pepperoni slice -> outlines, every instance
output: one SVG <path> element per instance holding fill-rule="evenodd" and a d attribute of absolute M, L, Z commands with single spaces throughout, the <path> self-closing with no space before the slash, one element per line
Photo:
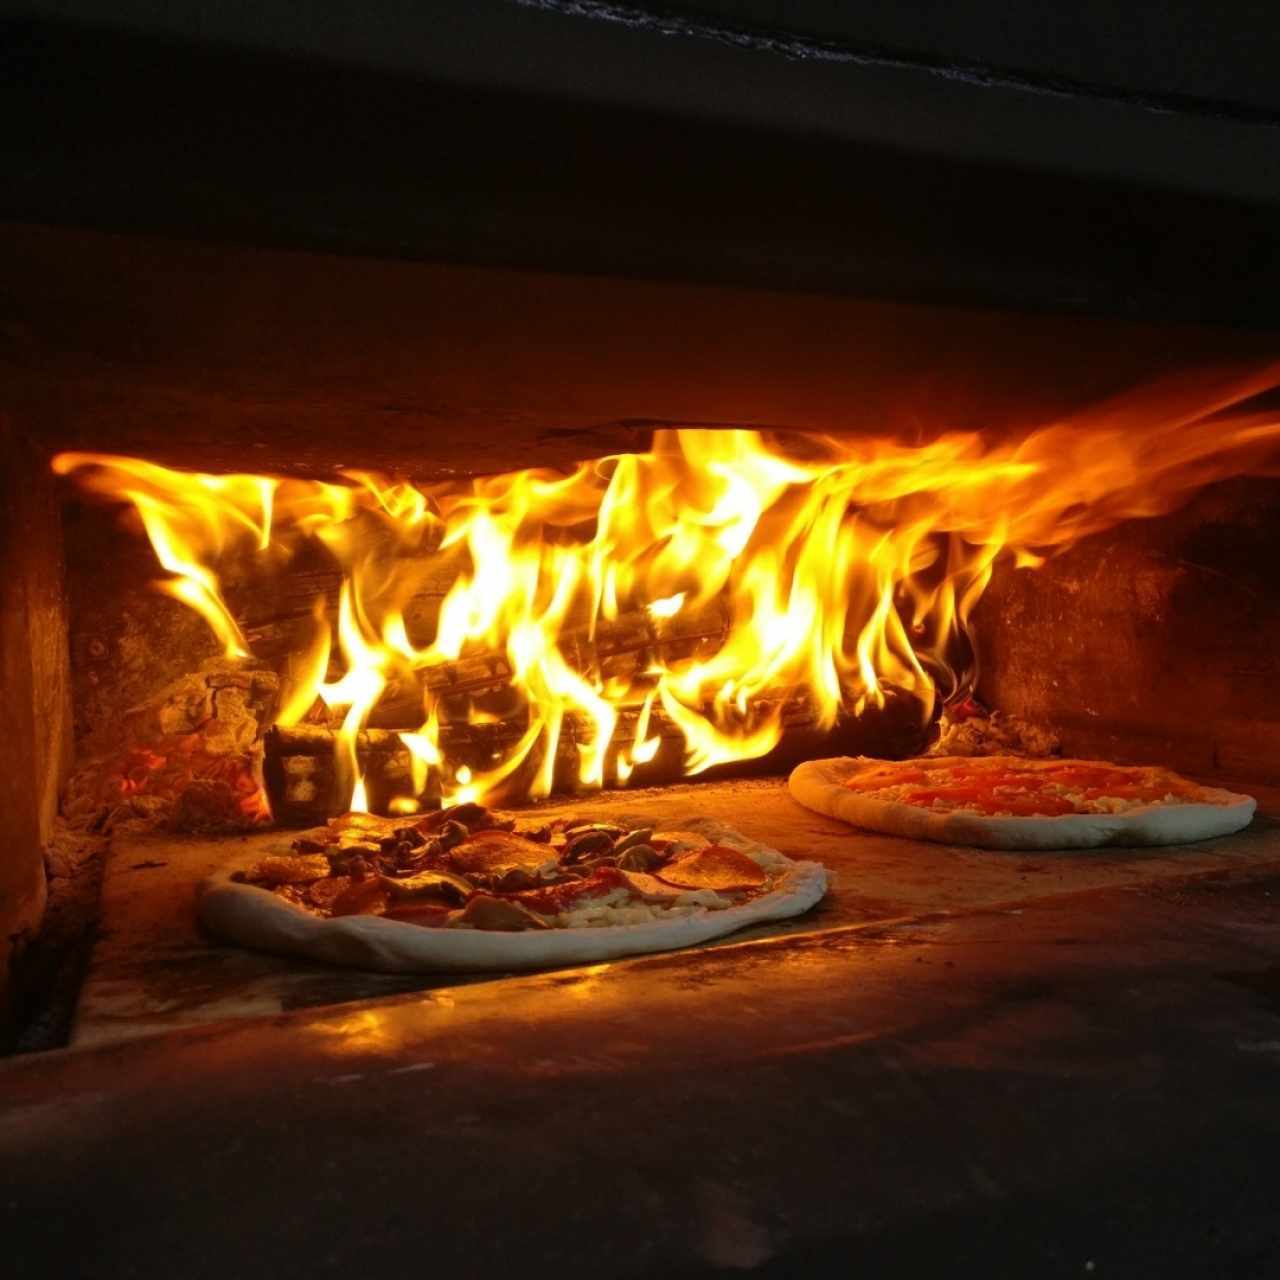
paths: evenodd
<path fill-rule="evenodd" d="M 508 894 L 495 895 L 515 901 L 540 914 L 554 915 L 569 909 L 588 898 L 602 896 L 627 885 L 625 874 L 612 867 L 600 867 L 588 878 L 579 880 L 571 879 L 540 888 L 520 891 Z"/>
<path fill-rule="evenodd" d="M 491 873 L 513 867 L 533 872 L 555 858 L 555 852 L 549 845 L 533 841 L 513 833 L 500 830 L 484 830 L 474 834 L 451 850 L 448 856 L 449 863 L 460 873 Z"/>
<path fill-rule="evenodd" d="M 386 913 L 386 918 L 425 927 L 441 928 L 446 926 L 454 909 L 436 904 L 414 903 L 389 908 Z"/>
<path fill-rule="evenodd" d="M 764 871 L 755 861 L 739 850 L 726 845 L 712 844 L 674 860 L 656 871 L 655 875 L 664 882 L 682 888 L 732 891 L 754 888 L 764 884 L 767 878 Z"/>
<path fill-rule="evenodd" d="M 346 889 L 330 903 L 330 914 L 335 917 L 359 914 L 382 915 L 388 906 L 388 894 L 377 877 L 370 877 L 363 880 L 352 880 Z"/>

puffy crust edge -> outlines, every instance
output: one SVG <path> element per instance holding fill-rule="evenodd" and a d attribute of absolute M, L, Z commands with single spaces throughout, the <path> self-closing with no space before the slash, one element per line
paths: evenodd
<path fill-rule="evenodd" d="M 1222 798 L 1214 803 L 1146 806 L 1123 814 L 997 817 L 958 813 L 936 813 L 918 807 L 874 799 L 851 791 L 844 783 L 858 765 L 868 763 L 863 757 L 843 757 L 805 762 L 797 767 L 787 780 L 791 795 L 803 806 L 870 831 L 932 842 L 1006 850 L 1044 850 L 1181 844 L 1235 833 L 1249 824 L 1256 810 L 1255 798 L 1221 789 L 1207 788 Z M 1046 761 L 1046 765 L 1078 762 Z"/>

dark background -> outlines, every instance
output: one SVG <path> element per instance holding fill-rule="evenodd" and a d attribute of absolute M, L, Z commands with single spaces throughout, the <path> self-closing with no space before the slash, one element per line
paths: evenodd
<path fill-rule="evenodd" d="M 459 3 L 88 3 L 0 5 L 4 56 L 0 116 L 6 163 L 0 218 L 354 253 L 936 300 L 1274 327 L 1280 272 L 1277 238 L 1280 37 L 1271 7 L 1250 3 L 954 5 L 707 3 L 674 6 L 493 0 Z"/>

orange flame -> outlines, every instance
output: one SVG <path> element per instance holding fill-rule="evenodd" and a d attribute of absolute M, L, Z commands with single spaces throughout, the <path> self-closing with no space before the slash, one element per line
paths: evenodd
<path fill-rule="evenodd" d="M 653 721 L 659 712 L 684 735 L 686 772 L 765 754 L 779 742 L 787 697 L 806 697 L 820 726 L 883 703 L 890 687 L 915 698 L 927 719 L 938 700 L 968 693 L 973 670 L 952 669 L 974 607 L 1002 556 L 1023 567 L 1123 519 L 1166 512 L 1207 482 L 1261 468 L 1280 443 L 1280 423 L 1267 415 L 1228 410 L 1276 381 L 1271 370 L 1209 391 L 1191 379 L 1001 443 L 973 434 L 947 434 L 919 447 L 874 437 L 804 438 L 802 454 L 748 430 L 660 430 L 651 451 L 584 463 L 568 476 L 537 469 L 425 487 L 360 472 L 331 483 L 251 475 L 204 476 L 108 455 L 60 454 L 54 469 L 135 508 L 169 578 L 164 588 L 200 612 L 233 656 L 248 648 L 220 587 L 227 568 L 256 556 L 277 572 L 304 541 L 323 542 L 342 570 L 334 678 L 330 622 L 318 604 L 311 642 L 297 657 L 281 720 L 292 724 L 319 699 L 343 714 L 337 765 L 355 809 L 367 804 L 356 756 L 357 735 L 390 687 L 421 687 L 420 727 L 401 736 L 411 756 L 415 794 L 393 802 L 406 812 L 432 787 L 447 801 L 484 798 L 529 760 L 534 795 L 550 792 L 559 755 L 576 753 L 578 778 L 585 787 L 624 782 L 660 748 Z M 518 701 L 524 736 L 505 756 L 482 769 L 449 759 L 441 741 L 443 688 L 452 664 L 497 655 Z M 596 652 L 611 626 L 642 618 L 673 633 L 718 609 L 723 625 L 711 652 L 652 643 L 629 665 Z M 467 717 L 478 727 L 494 716 L 469 694 Z M 434 618 L 412 607 L 436 593 Z"/>

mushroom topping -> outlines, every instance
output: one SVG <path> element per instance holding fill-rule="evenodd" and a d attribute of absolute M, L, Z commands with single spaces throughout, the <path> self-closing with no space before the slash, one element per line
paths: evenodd
<path fill-rule="evenodd" d="M 495 893 L 513 893 L 538 887 L 543 882 L 537 873 L 520 866 L 512 866 L 490 876 L 488 887 Z"/>
<path fill-rule="evenodd" d="M 588 830 L 604 832 L 614 839 L 622 837 L 627 829 L 614 823 L 593 820 L 586 817 L 566 822 L 563 827 L 566 838 L 572 838 Z"/>
<path fill-rule="evenodd" d="M 400 842 L 412 849 L 417 849 L 427 843 L 427 838 L 413 825 L 398 827 L 396 833 Z"/>
<path fill-rule="evenodd" d="M 513 819 L 498 819 L 483 805 L 473 802 L 468 802 L 445 808 L 427 817 L 417 824 L 422 831 L 429 832 L 439 831 L 450 822 L 456 823 L 471 833 L 489 829 L 512 830 L 515 824 Z"/>
<path fill-rule="evenodd" d="M 347 875 L 357 879 L 363 879 L 370 874 L 374 866 L 373 860 L 356 851 L 341 851 L 331 855 L 328 860 L 333 874 L 338 875 Z"/>
<path fill-rule="evenodd" d="M 636 828 L 617 840 L 614 845 L 614 852 L 620 854 L 636 845 L 648 845 L 654 833 L 654 828 Z"/>
<path fill-rule="evenodd" d="M 660 830 L 653 833 L 648 842 L 656 849 L 669 856 L 677 856 L 687 851 L 703 848 L 712 843 L 707 837 L 697 832 L 685 830 Z"/>
<path fill-rule="evenodd" d="M 552 838 L 552 826 L 548 822 L 538 826 L 516 828 L 514 833 L 526 839 L 545 844 L 550 843 Z"/>
<path fill-rule="evenodd" d="M 378 844 L 367 840 L 353 840 L 344 836 L 339 839 L 336 852 L 331 857 L 340 854 L 362 857 L 371 862 L 376 861 L 381 851 Z"/>
<path fill-rule="evenodd" d="M 593 828 L 582 832 L 572 834 L 566 843 L 564 850 L 565 861 L 572 864 L 584 861 L 593 855 L 605 854 L 613 851 L 614 839 L 610 833 L 600 828 Z"/>
<path fill-rule="evenodd" d="M 535 929 L 547 929 L 551 926 L 544 919 L 517 902 L 478 894 L 472 898 L 465 908 L 450 918 L 450 926 L 466 925 L 479 930 L 496 931 L 521 931 Z"/>
<path fill-rule="evenodd" d="M 447 850 L 451 849 L 468 839 L 470 832 L 462 823 L 451 820 L 442 823 L 436 838 L 441 848 Z"/>
<path fill-rule="evenodd" d="M 637 843 L 628 847 L 618 856 L 616 864 L 620 869 L 635 872 L 647 872 L 662 864 L 663 858 L 647 843 Z"/>
<path fill-rule="evenodd" d="M 436 897 L 458 905 L 465 903 L 474 893 L 473 885 L 463 877 L 439 870 L 426 870 L 404 878 L 384 876 L 381 881 L 382 886 L 393 900 L 409 900 L 426 897 Z"/>

